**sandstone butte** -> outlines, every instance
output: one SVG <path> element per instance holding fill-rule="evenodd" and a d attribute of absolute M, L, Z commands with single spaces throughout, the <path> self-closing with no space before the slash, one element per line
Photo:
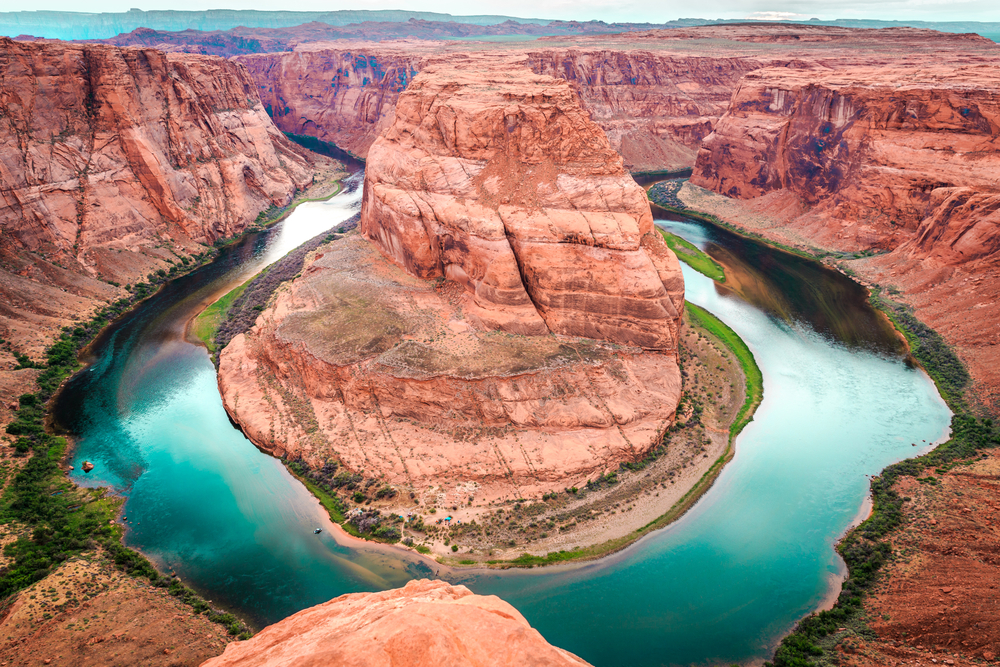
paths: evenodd
<path fill-rule="evenodd" d="M 995 91 L 1000 87 L 1000 49 L 994 47 L 984 54 L 954 59 L 913 58 L 890 65 L 807 71 L 767 68 L 746 75 L 733 96 L 730 107 L 701 148 L 691 183 L 746 202 L 746 214 L 731 219 L 791 244 L 850 252 L 874 251 L 877 255 L 849 263 L 867 281 L 901 289 L 902 299 L 915 307 L 917 316 L 952 343 L 971 370 L 978 399 L 993 410 L 1000 408 L 1000 303 L 995 299 L 1000 287 L 1000 109 Z M 767 211 L 766 222 L 752 214 Z"/>
<path fill-rule="evenodd" d="M 683 280 L 677 260 L 654 229 L 647 200 L 566 82 L 530 72 L 519 60 L 465 58 L 427 66 L 400 98 L 393 125 L 372 146 L 367 164 L 361 231 L 318 249 L 305 271 L 261 314 L 252 330 L 235 338 L 220 356 L 219 383 L 227 411 L 261 449 L 321 466 L 332 457 L 351 469 L 436 502 L 528 497 L 578 484 L 641 454 L 656 443 L 673 418 L 681 390 L 676 341 L 683 299 Z"/>
<path fill-rule="evenodd" d="M 580 96 L 582 106 L 606 134 L 631 171 L 678 170 L 693 167 L 701 141 L 710 134 L 744 74 L 765 67 L 805 68 L 887 63 L 922 53 L 939 60 L 943 55 L 976 53 L 993 43 L 974 35 L 957 35 L 905 28 L 870 30 L 824 26 L 756 24 L 645 31 L 609 35 L 548 37 L 525 43 L 485 43 L 417 41 L 322 41 L 322 36 L 306 26 L 301 26 L 291 52 L 242 55 L 234 59 L 247 67 L 276 125 L 286 132 L 314 136 L 364 158 L 373 141 L 391 124 L 397 97 L 423 66 L 444 55 L 470 52 L 525 56 L 532 71 L 568 80 Z"/>
<path fill-rule="evenodd" d="M 243 66 L 219 58 L 184 54 L 164 54 L 155 50 L 53 42 L 21 43 L 0 37 L 0 272 L 0 336 L 37 360 L 62 326 L 87 317 L 99 306 L 127 294 L 121 285 L 136 282 L 217 240 L 240 232 L 265 208 L 287 204 L 296 190 L 311 183 L 317 166 L 329 163 L 289 142 L 269 119 Z"/>
<path fill-rule="evenodd" d="M 266 628 L 249 640 L 230 644 L 222 655 L 205 661 L 201 667 L 267 667 L 339 665 L 362 667 L 481 667 L 535 665 L 539 667 L 584 667 L 589 664 L 568 652 L 548 644 L 514 607 L 494 596 L 475 595 L 464 586 L 453 586 L 441 581 L 420 580 L 409 582 L 405 587 L 384 592 L 347 594 L 297 613 Z"/>

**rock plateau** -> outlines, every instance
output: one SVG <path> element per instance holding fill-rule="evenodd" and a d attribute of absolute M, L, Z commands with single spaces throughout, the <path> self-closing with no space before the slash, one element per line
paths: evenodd
<path fill-rule="evenodd" d="M 587 663 L 569 652 L 552 646 L 510 605 L 496 597 L 475 595 L 464 586 L 453 586 L 441 581 L 410 581 L 404 588 L 375 593 L 348 594 L 302 611 L 266 628 L 249 640 L 229 645 L 224 653 L 203 663 L 202 667 L 265 667 L 339 665 L 362 667 L 415 667 L 427 665 L 454 667 L 484 667 L 526 665 L 542 667 L 586 667 Z"/>
<path fill-rule="evenodd" d="M 221 354 L 219 381 L 227 410 L 261 448 L 321 466 L 332 457 L 350 468 L 417 492 L 483 500 L 524 497 L 572 486 L 649 450 L 670 423 L 679 398 L 680 380 L 676 354 L 684 285 L 677 260 L 654 230 L 647 201 L 602 133 L 586 116 L 568 83 L 507 63 L 474 59 L 428 66 L 400 98 L 393 125 L 372 145 L 367 166 L 361 232 L 319 248 L 306 268 L 259 318 L 252 330 L 235 338 Z"/>

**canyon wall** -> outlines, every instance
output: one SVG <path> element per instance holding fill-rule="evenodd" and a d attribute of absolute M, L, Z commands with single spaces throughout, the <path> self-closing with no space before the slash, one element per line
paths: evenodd
<path fill-rule="evenodd" d="M 970 366 L 982 400 L 995 406 L 1000 395 L 999 310 L 993 297 L 1000 288 L 1000 143 L 1000 104 L 995 93 L 1000 85 L 1000 55 L 995 52 L 960 58 L 915 58 L 889 66 L 803 72 L 770 68 L 749 73 L 739 84 L 728 111 L 702 146 L 691 183 L 746 202 L 759 210 L 793 210 L 769 233 L 788 242 L 847 252 L 874 251 L 880 254 L 851 264 L 867 280 L 900 288 L 921 319 L 942 332 Z"/>
<path fill-rule="evenodd" d="M 3 38 L 0 45 L 0 214 L 0 288 L 4 305 L 0 312 L 0 336 L 37 355 L 64 324 L 91 311 L 95 305 L 125 294 L 114 285 L 141 280 L 150 271 L 165 268 L 216 240 L 241 232 L 265 208 L 287 204 L 296 190 L 311 183 L 319 160 L 282 136 L 267 115 L 243 66 L 219 58 L 104 46 L 14 42 Z"/>
<path fill-rule="evenodd" d="M 585 667 L 588 663 L 568 652 L 550 645 L 523 617 L 515 608 L 495 596 L 477 596 L 463 586 L 453 586 L 441 581 L 418 580 L 410 582 L 403 588 L 376 593 L 348 594 L 302 611 L 266 628 L 249 640 L 229 645 L 221 656 L 206 661 L 201 667 L 276 667 L 296 665 L 413 666 L 447 665 L 457 667 L 492 667 L 496 665 L 534 665 L 540 667 Z"/>
<path fill-rule="evenodd" d="M 725 111 L 732 90 L 744 72 L 784 61 L 769 59 L 668 55 L 645 51 L 551 47 L 518 53 L 536 73 L 566 79 L 576 88 L 584 108 L 605 132 L 613 148 L 624 156 L 626 166 L 632 171 L 687 168 L 693 164 L 700 141 L 711 132 L 716 119 Z M 447 44 L 412 46 L 364 43 L 300 44 L 294 52 L 241 56 L 235 59 L 247 67 L 258 86 L 258 92 L 278 126 L 285 132 L 315 136 L 363 158 L 374 140 L 392 121 L 392 113 L 400 93 L 428 61 L 438 57 Z"/>

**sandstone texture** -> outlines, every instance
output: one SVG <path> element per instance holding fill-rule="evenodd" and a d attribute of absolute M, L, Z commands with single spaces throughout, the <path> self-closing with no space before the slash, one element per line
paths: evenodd
<path fill-rule="evenodd" d="M 946 471 L 930 468 L 918 473 L 923 479 L 930 475 L 939 480 L 935 485 L 920 483 L 913 477 L 902 477 L 895 488 L 899 495 L 911 499 L 903 504 L 905 526 L 890 536 L 895 556 L 884 567 L 885 581 L 864 603 L 873 633 L 862 636 L 851 630 L 838 632 L 836 651 L 840 663 L 866 667 L 900 664 L 929 664 L 967 666 L 995 663 L 1000 653 L 1000 621 L 995 612 L 1000 576 L 1000 505 L 997 501 L 1000 490 L 1000 457 L 993 451 L 968 465 L 957 465 Z"/>
<path fill-rule="evenodd" d="M 765 68 L 746 75 L 735 92 L 729 110 L 702 146 L 691 183 L 743 201 L 756 211 L 783 212 L 767 233 L 788 242 L 845 252 L 878 255 L 853 262 L 851 266 L 869 281 L 900 288 L 920 319 L 941 332 L 971 367 L 981 401 L 1000 408 L 1000 328 L 1000 308 L 995 301 L 1000 263 L 1000 184 L 998 180 L 1000 115 L 996 92 L 1000 82 L 1000 52 L 995 48 L 983 54 L 938 63 L 922 57 L 891 66 L 846 68 L 823 72 Z"/>
<path fill-rule="evenodd" d="M 476 595 L 463 586 L 453 586 L 441 581 L 420 580 L 410 582 L 403 588 L 377 593 L 360 593 L 345 595 L 300 612 L 266 628 L 250 640 L 229 645 L 223 655 L 206 661 L 202 667 L 262 667 L 338 665 L 365 667 L 437 665 L 451 667 L 481 667 L 535 665 L 542 667 L 584 666 L 588 664 L 571 653 L 552 646 L 510 605 L 496 597 Z"/>
<path fill-rule="evenodd" d="M 675 356 L 583 338 L 521 335 L 485 330 L 466 314 L 467 292 L 458 282 L 419 280 L 385 258 L 372 244 L 355 232 L 318 249 L 307 267 L 258 319 L 252 330 L 233 339 L 220 355 L 219 384 L 226 409 L 255 444 L 274 455 L 301 458 L 315 468 L 335 459 L 352 471 L 375 477 L 434 503 L 439 495 L 481 504 L 500 498 L 530 497 L 580 484 L 649 449 L 671 423 L 680 395 L 680 376 Z"/>
<path fill-rule="evenodd" d="M 118 285 L 135 282 L 220 238 L 241 232 L 265 208 L 287 204 L 296 190 L 312 182 L 319 158 L 289 142 L 269 119 L 244 68 L 219 58 L 180 54 L 164 54 L 155 50 L 46 42 L 22 43 L 0 38 L 0 261 L 0 336 L 37 358 L 60 327 L 125 294 Z"/>
<path fill-rule="evenodd" d="M 51 667 L 133 667 L 138 664 L 159 667 L 193 667 L 220 653 L 227 644 L 235 640 L 224 627 L 192 612 L 190 607 L 163 589 L 154 587 L 124 573 L 101 551 L 89 558 L 75 557 L 62 564 L 47 576 L 8 599 L 0 616 L 0 662 L 12 667 L 47 665 Z M 0 528 L 0 545 L 16 537 L 5 532 L 17 527 L 10 524 Z"/>
<path fill-rule="evenodd" d="M 426 279 L 445 278 L 463 284 L 468 294 L 466 313 L 485 328 L 526 335 L 559 334 L 607 340 L 676 354 L 678 324 L 683 301 L 683 284 L 678 261 L 655 230 L 644 191 L 634 183 L 600 129 L 590 121 L 569 84 L 508 63 L 482 58 L 455 66 L 454 62 L 429 65 L 397 101 L 394 124 L 369 149 L 360 229 L 386 256 L 415 276 Z"/>

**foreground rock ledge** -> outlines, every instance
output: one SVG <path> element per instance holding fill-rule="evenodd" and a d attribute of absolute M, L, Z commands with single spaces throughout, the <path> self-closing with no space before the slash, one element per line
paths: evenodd
<path fill-rule="evenodd" d="M 501 665 L 533 665 L 541 667 L 586 666 L 586 662 L 566 651 L 552 646 L 510 605 L 496 597 L 476 595 L 463 586 L 453 586 L 441 581 L 410 581 L 405 587 L 378 593 L 360 593 L 345 595 L 302 611 L 268 627 L 248 641 L 231 644 L 223 655 L 204 662 L 202 667 L 268 667 L 324 665 L 381 666 L 491 667 Z"/>

